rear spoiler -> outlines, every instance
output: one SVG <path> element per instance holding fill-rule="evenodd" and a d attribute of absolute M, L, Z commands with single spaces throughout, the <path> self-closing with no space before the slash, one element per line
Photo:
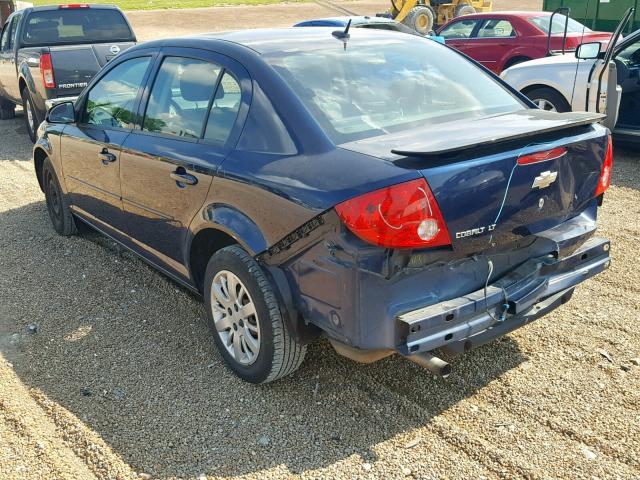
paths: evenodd
<path fill-rule="evenodd" d="M 597 123 L 605 119 L 606 115 L 588 112 L 568 112 L 563 114 L 532 109 L 513 113 L 480 119 L 442 124 L 421 130 L 411 135 L 401 134 L 393 141 L 397 146 L 391 149 L 391 153 L 397 155 L 405 157 L 428 157 L 455 152 L 471 148 L 490 146 L 507 141 L 537 136 L 543 134 Z M 400 140 L 411 141 L 405 146 L 399 146 Z"/>

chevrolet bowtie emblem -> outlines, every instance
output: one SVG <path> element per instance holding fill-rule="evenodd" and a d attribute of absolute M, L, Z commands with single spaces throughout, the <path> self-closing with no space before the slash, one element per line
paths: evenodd
<path fill-rule="evenodd" d="M 533 189 L 538 188 L 542 189 L 550 186 L 557 178 L 557 172 L 548 171 L 544 171 L 538 176 L 534 180 L 531 188 Z"/>

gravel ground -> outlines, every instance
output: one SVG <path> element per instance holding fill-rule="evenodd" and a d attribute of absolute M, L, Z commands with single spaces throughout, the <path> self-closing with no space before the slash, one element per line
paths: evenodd
<path fill-rule="evenodd" d="M 245 384 L 225 369 L 205 326 L 202 305 L 191 295 L 96 233 L 61 239 L 51 229 L 41 193 L 32 171 L 29 145 L 21 118 L 0 123 L 0 479 L 258 478 L 517 478 L 636 479 L 640 477 L 640 338 L 636 323 L 639 316 L 640 154 L 616 148 L 614 181 L 600 216 L 600 234 L 612 239 L 613 268 L 578 288 L 571 302 L 535 323 L 453 362 L 454 373 L 444 382 L 409 362 L 394 357 L 366 367 L 337 356 L 325 341 L 313 344 L 301 369 L 291 377 L 262 388 Z M 150 26 L 156 12 L 149 12 Z"/>

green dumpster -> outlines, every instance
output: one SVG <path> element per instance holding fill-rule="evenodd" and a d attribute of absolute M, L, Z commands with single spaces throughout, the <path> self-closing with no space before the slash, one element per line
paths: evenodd
<path fill-rule="evenodd" d="M 640 29 L 640 0 L 544 0 L 543 10 L 551 12 L 561 7 L 568 7 L 572 10 L 570 16 L 593 30 L 606 31 L 613 32 L 627 9 L 634 6 L 636 9 L 629 26 L 625 30 L 626 33 Z"/>

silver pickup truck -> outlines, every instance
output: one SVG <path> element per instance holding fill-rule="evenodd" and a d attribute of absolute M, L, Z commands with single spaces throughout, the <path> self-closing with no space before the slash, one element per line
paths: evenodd
<path fill-rule="evenodd" d="M 117 54 L 135 44 L 136 39 L 132 29 L 123 13 L 116 6 L 76 4 L 68 5 L 35 7 L 15 12 L 5 21 L 0 38 L 0 119 L 13 118 L 16 105 L 23 105 L 28 134 L 34 141 L 37 128 L 44 119 L 48 108 L 59 101 L 72 100 L 77 96 L 101 67 Z"/>

